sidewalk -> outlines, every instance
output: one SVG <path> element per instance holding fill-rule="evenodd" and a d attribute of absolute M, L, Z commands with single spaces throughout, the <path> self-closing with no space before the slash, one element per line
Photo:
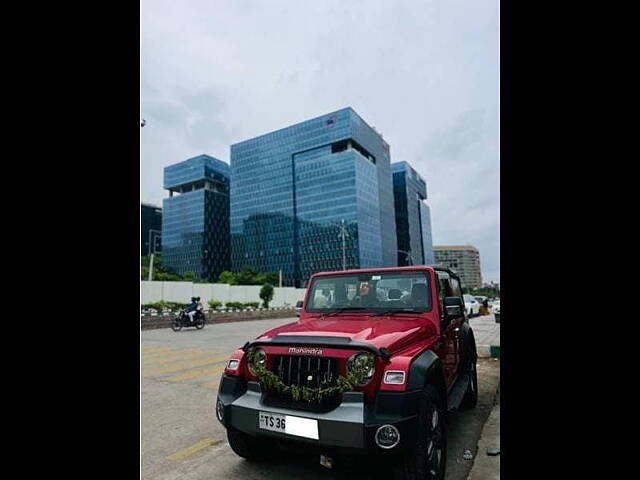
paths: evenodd
<path fill-rule="evenodd" d="M 476 341 L 477 351 L 479 357 L 499 357 L 500 347 L 500 324 L 495 322 L 494 315 L 484 315 L 486 316 L 475 317 L 470 320 L 470 324 L 473 330 Z"/>
<path fill-rule="evenodd" d="M 496 455 L 487 455 L 487 449 L 495 449 L 500 450 L 500 414 L 499 391 L 496 402 L 483 428 L 481 436 L 478 443 L 478 447 L 474 463 L 467 480 L 499 480 L 500 476 L 500 454 Z"/>

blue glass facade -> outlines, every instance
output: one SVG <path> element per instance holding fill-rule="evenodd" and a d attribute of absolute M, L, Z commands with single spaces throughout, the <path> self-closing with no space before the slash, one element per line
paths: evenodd
<path fill-rule="evenodd" d="M 406 162 L 392 163 L 396 226 L 398 250 L 398 265 L 421 264 L 431 265 L 435 264 L 431 231 L 431 219 L 429 206 L 425 202 L 427 196 L 426 181 Z M 409 259 L 407 252 L 411 255 L 412 263 Z"/>
<path fill-rule="evenodd" d="M 164 187 L 170 191 L 170 197 L 163 200 L 162 243 L 164 264 L 179 273 L 193 272 L 198 278 L 216 280 L 221 272 L 230 268 L 229 203 L 229 165 L 208 155 L 201 155 L 167 167 L 164 171 Z"/>
<path fill-rule="evenodd" d="M 313 272 L 343 269 L 343 241 L 340 235 L 343 220 L 348 234 L 345 238 L 345 261 L 347 269 L 396 265 L 396 242 L 389 145 L 349 107 L 274 132 L 231 145 L 231 267 L 237 272 L 247 265 L 260 272 L 282 272 L 287 285 L 302 286 Z"/>
<path fill-rule="evenodd" d="M 152 252 L 160 252 L 161 248 L 160 235 L 158 234 L 161 230 L 162 226 L 162 209 L 154 205 L 142 203 L 141 206 L 141 255 L 145 256 Z M 150 236 L 151 229 L 153 231 Z"/>

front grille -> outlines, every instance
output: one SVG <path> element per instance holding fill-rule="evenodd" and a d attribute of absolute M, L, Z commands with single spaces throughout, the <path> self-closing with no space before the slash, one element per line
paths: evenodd
<path fill-rule="evenodd" d="M 311 388 L 326 388 L 335 385 L 339 374 L 339 358 L 283 355 L 276 355 L 271 358 L 271 371 L 276 374 L 285 385 L 305 386 Z M 264 400 L 266 405 L 279 407 L 313 411 L 328 411 L 336 407 L 340 402 L 340 395 L 325 396 L 320 401 L 308 402 L 303 400 L 294 401 L 290 393 L 267 392 Z"/>

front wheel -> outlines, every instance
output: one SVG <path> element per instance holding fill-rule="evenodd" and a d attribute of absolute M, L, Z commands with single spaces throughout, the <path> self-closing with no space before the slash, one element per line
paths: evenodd
<path fill-rule="evenodd" d="M 470 351 L 467 355 L 467 372 L 469 375 L 469 383 L 465 394 L 460 405 L 462 409 L 467 409 L 475 407 L 477 403 L 478 395 L 478 385 L 477 378 L 476 361 L 472 357 Z"/>
<path fill-rule="evenodd" d="M 201 329 L 204 328 L 205 324 L 205 319 L 203 318 L 201 318 L 196 321 L 195 326 L 197 329 Z"/>
<path fill-rule="evenodd" d="M 171 328 L 174 332 L 177 332 L 181 330 L 182 328 L 182 324 L 180 320 L 179 319 L 175 319 L 172 321 Z"/>
<path fill-rule="evenodd" d="M 237 430 L 228 427 L 227 432 L 227 436 L 229 444 L 234 452 L 239 456 L 251 461 L 263 461 L 273 457 L 276 452 L 276 448 L 271 442 L 263 441 Z"/>
<path fill-rule="evenodd" d="M 417 441 L 415 445 L 407 446 L 405 453 L 399 458 L 393 466 L 393 480 L 443 480 L 445 475 L 446 453 L 446 425 L 444 420 L 445 414 L 441 399 L 435 387 L 431 385 L 427 385 L 421 395 L 417 429 Z"/>

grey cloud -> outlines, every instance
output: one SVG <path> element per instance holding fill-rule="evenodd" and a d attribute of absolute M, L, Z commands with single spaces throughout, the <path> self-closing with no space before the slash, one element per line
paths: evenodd
<path fill-rule="evenodd" d="M 392 161 L 409 160 L 427 181 L 432 212 L 433 234 L 435 244 L 471 242 L 480 249 L 484 274 L 499 278 L 499 8 L 498 0 L 455 0 L 355 1 L 327 0 L 319 2 L 229 0 L 177 2 L 169 0 L 146 0 L 142 5 L 142 115 L 148 122 L 142 132 L 142 199 L 160 204 L 165 194 L 162 190 L 162 167 L 204 152 L 228 162 L 230 144 L 349 105 L 384 134 L 391 147 Z"/>

